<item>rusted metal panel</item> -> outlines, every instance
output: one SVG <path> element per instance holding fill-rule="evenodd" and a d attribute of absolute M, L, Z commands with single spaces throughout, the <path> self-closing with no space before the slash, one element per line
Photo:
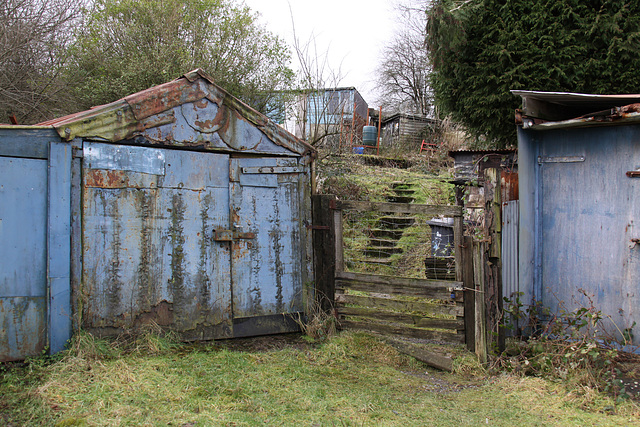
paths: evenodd
<path fill-rule="evenodd" d="M 257 326 L 252 334 L 273 333 L 297 329 L 291 321 L 261 321 L 269 316 L 303 311 L 303 282 L 311 275 L 303 261 L 307 255 L 308 233 L 303 224 L 310 212 L 303 212 L 304 198 L 308 196 L 308 166 L 302 166 L 297 158 L 253 158 L 231 159 L 227 155 L 162 149 L 165 160 L 164 174 L 146 178 L 148 174 L 126 171 L 90 169 L 85 157 L 83 200 L 83 258 L 84 328 L 106 334 L 137 327 L 146 322 L 152 321 L 180 332 L 185 339 L 208 339 L 251 335 L 248 324 Z M 265 187 L 259 182 L 243 182 L 243 175 L 271 178 L 275 187 Z M 91 143 L 95 152 L 107 153 L 99 143 Z M 273 170 L 280 173 L 242 173 L 243 167 L 250 172 Z M 258 319 L 250 322 L 242 320 L 249 317 Z"/>
<path fill-rule="evenodd" d="M 137 172 L 158 175 L 164 175 L 165 171 L 165 156 L 162 150 L 143 147 L 102 144 L 95 144 L 87 143 L 84 147 L 83 152 L 83 156 L 85 163 L 87 169 L 101 169 L 112 170 L 120 172 L 127 171 Z"/>
<path fill-rule="evenodd" d="M 143 91 L 114 102 L 40 124 L 54 127 L 62 139 L 69 140 L 79 137 L 98 138 L 112 142 L 126 140 L 134 145 L 140 142 L 139 137 L 149 138 L 141 141 L 171 146 L 192 147 L 215 151 L 233 151 L 279 155 L 315 155 L 315 149 L 278 126 L 263 115 L 230 95 L 218 86 L 201 70 L 194 70 L 181 78 Z"/>
<path fill-rule="evenodd" d="M 83 318 L 85 328 L 107 334 L 128 328 L 134 328 L 151 321 L 176 330 L 186 339 L 211 339 L 231 336 L 230 248 L 228 242 L 213 241 L 214 229 L 229 228 L 228 173 L 228 155 L 162 150 L 166 161 L 165 173 L 148 182 L 156 184 L 148 187 L 111 188 L 84 186 L 83 211 L 84 254 L 83 275 L 85 300 Z M 95 171 L 85 168 L 84 176 L 85 184 Z"/>
<path fill-rule="evenodd" d="M 519 199 L 519 195 L 518 172 L 508 172 L 503 170 L 501 173 L 501 200 L 505 202 L 517 200 Z"/>
<path fill-rule="evenodd" d="M 41 353 L 46 344 L 46 327 L 47 263 L 47 200 L 48 160 L 37 159 L 0 157 L 0 243 L 0 332 L 0 360 L 14 360 Z"/>
<path fill-rule="evenodd" d="M 304 251 L 304 238 L 307 232 L 301 221 L 301 195 L 299 189 L 299 173 L 278 174 L 278 187 L 272 188 L 236 183 L 231 183 L 232 219 L 232 228 L 241 231 L 249 231 L 257 234 L 255 240 L 235 241 L 232 248 L 232 264 L 234 315 L 237 318 L 278 314 L 303 311 L 303 297 L 302 272 L 304 268 L 301 264 L 300 252 Z M 259 159 L 237 159 L 232 162 L 232 168 L 273 167 L 298 167 L 297 159 L 287 159 L 261 158 Z"/>
<path fill-rule="evenodd" d="M 276 143 L 260 129 L 242 115 L 224 104 L 221 105 L 206 98 L 196 102 L 183 104 L 174 108 L 175 122 L 145 129 L 140 134 L 157 144 L 170 144 L 175 146 L 198 147 L 209 150 L 228 151 L 236 151 L 246 153 L 257 153 L 275 155 L 292 155 L 297 154 L 285 145 Z"/>

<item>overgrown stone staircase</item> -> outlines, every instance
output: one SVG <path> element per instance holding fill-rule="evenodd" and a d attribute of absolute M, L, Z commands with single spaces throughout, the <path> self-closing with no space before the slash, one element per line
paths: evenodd
<path fill-rule="evenodd" d="M 376 228 L 371 230 L 371 236 L 367 246 L 363 253 L 366 258 L 364 262 L 378 264 L 391 264 L 390 257 L 395 254 L 402 253 L 402 248 L 397 246 L 398 242 L 402 237 L 404 230 L 414 224 L 415 217 L 399 215 L 387 215 L 379 218 L 376 224 Z M 411 203 L 415 200 L 413 196 L 415 192 L 411 183 L 399 182 L 394 182 L 392 186 L 393 195 L 387 196 L 387 201 L 394 203 Z"/>

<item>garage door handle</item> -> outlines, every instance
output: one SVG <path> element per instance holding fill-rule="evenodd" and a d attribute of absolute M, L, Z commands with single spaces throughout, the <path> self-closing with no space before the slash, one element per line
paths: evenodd
<path fill-rule="evenodd" d="M 240 232 L 229 230 L 219 229 L 221 230 L 215 230 L 213 236 L 213 241 L 229 241 L 241 239 L 254 239 L 256 236 L 256 234 L 252 232 Z"/>

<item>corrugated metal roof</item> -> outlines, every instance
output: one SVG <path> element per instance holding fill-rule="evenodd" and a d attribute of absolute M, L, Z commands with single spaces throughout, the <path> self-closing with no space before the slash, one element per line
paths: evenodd
<path fill-rule="evenodd" d="M 522 110 L 516 112 L 516 124 L 522 125 L 524 129 L 535 129 L 539 130 L 561 128 L 625 124 L 636 123 L 640 122 L 640 94 L 626 94 L 604 95 L 561 92 L 547 92 L 512 90 L 513 94 L 522 97 L 523 103 Z"/>
<path fill-rule="evenodd" d="M 212 78 L 200 69 L 196 69 L 170 82 L 156 86 L 128 96 L 112 103 L 94 107 L 88 110 L 40 123 L 39 126 L 53 126 L 63 139 L 70 140 L 77 137 L 94 138 L 114 142 L 134 137 L 144 130 L 172 122 L 171 116 L 163 117 L 161 113 L 186 103 L 195 102 L 206 99 L 233 111 L 265 133 L 274 143 L 297 153 L 316 152 L 313 147 L 280 127 L 265 116 L 234 97 L 214 83 Z M 144 120 L 156 115 L 155 120 Z"/>
<path fill-rule="evenodd" d="M 545 92 L 539 91 L 511 90 L 514 95 L 520 96 L 524 99 L 536 99 L 561 105 L 568 106 L 586 106 L 595 107 L 595 109 L 603 109 L 640 102 L 640 94 L 625 94 L 605 95 L 562 92 Z"/>
<path fill-rule="evenodd" d="M 416 121 L 420 121 L 426 124 L 438 124 L 439 120 L 427 117 L 427 116 L 415 114 L 405 113 L 395 113 L 387 117 L 385 117 L 383 112 L 382 124 L 385 124 L 389 122 L 398 118 L 404 118 Z"/>
<path fill-rule="evenodd" d="M 494 150 L 453 150 L 448 152 L 449 157 L 453 157 L 458 154 L 477 154 L 481 155 L 486 154 L 509 154 L 516 153 L 518 149 L 498 149 Z"/>

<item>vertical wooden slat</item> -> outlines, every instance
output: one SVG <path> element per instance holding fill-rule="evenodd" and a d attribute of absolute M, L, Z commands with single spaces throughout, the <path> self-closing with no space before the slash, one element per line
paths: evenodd
<path fill-rule="evenodd" d="M 462 216 L 455 216 L 454 219 L 454 225 L 453 229 L 454 235 L 454 245 L 455 265 L 456 281 L 463 281 L 462 257 L 463 235 L 463 220 Z"/>
<path fill-rule="evenodd" d="M 335 252 L 335 269 L 336 273 L 344 272 L 344 259 L 343 236 L 343 231 L 342 210 L 334 210 L 334 218 Z"/>
<path fill-rule="evenodd" d="M 461 250 L 462 254 L 462 259 L 463 281 L 465 290 L 464 293 L 464 312 L 465 340 L 468 351 L 475 351 L 475 305 L 476 295 L 474 281 L 473 256 L 473 238 L 470 236 L 464 236 L 463 243 Z"/>
<path fill-rule="evenodd" d="M 484 298 L 485 292 L 484 268 L 485 264 L 485 244 L 481 242 L 474 242 L 473 247 L 474 280 L 475 290 L 475 352 L 482 364 L 487 362 L 486 327 L 486 322 Z"/>

